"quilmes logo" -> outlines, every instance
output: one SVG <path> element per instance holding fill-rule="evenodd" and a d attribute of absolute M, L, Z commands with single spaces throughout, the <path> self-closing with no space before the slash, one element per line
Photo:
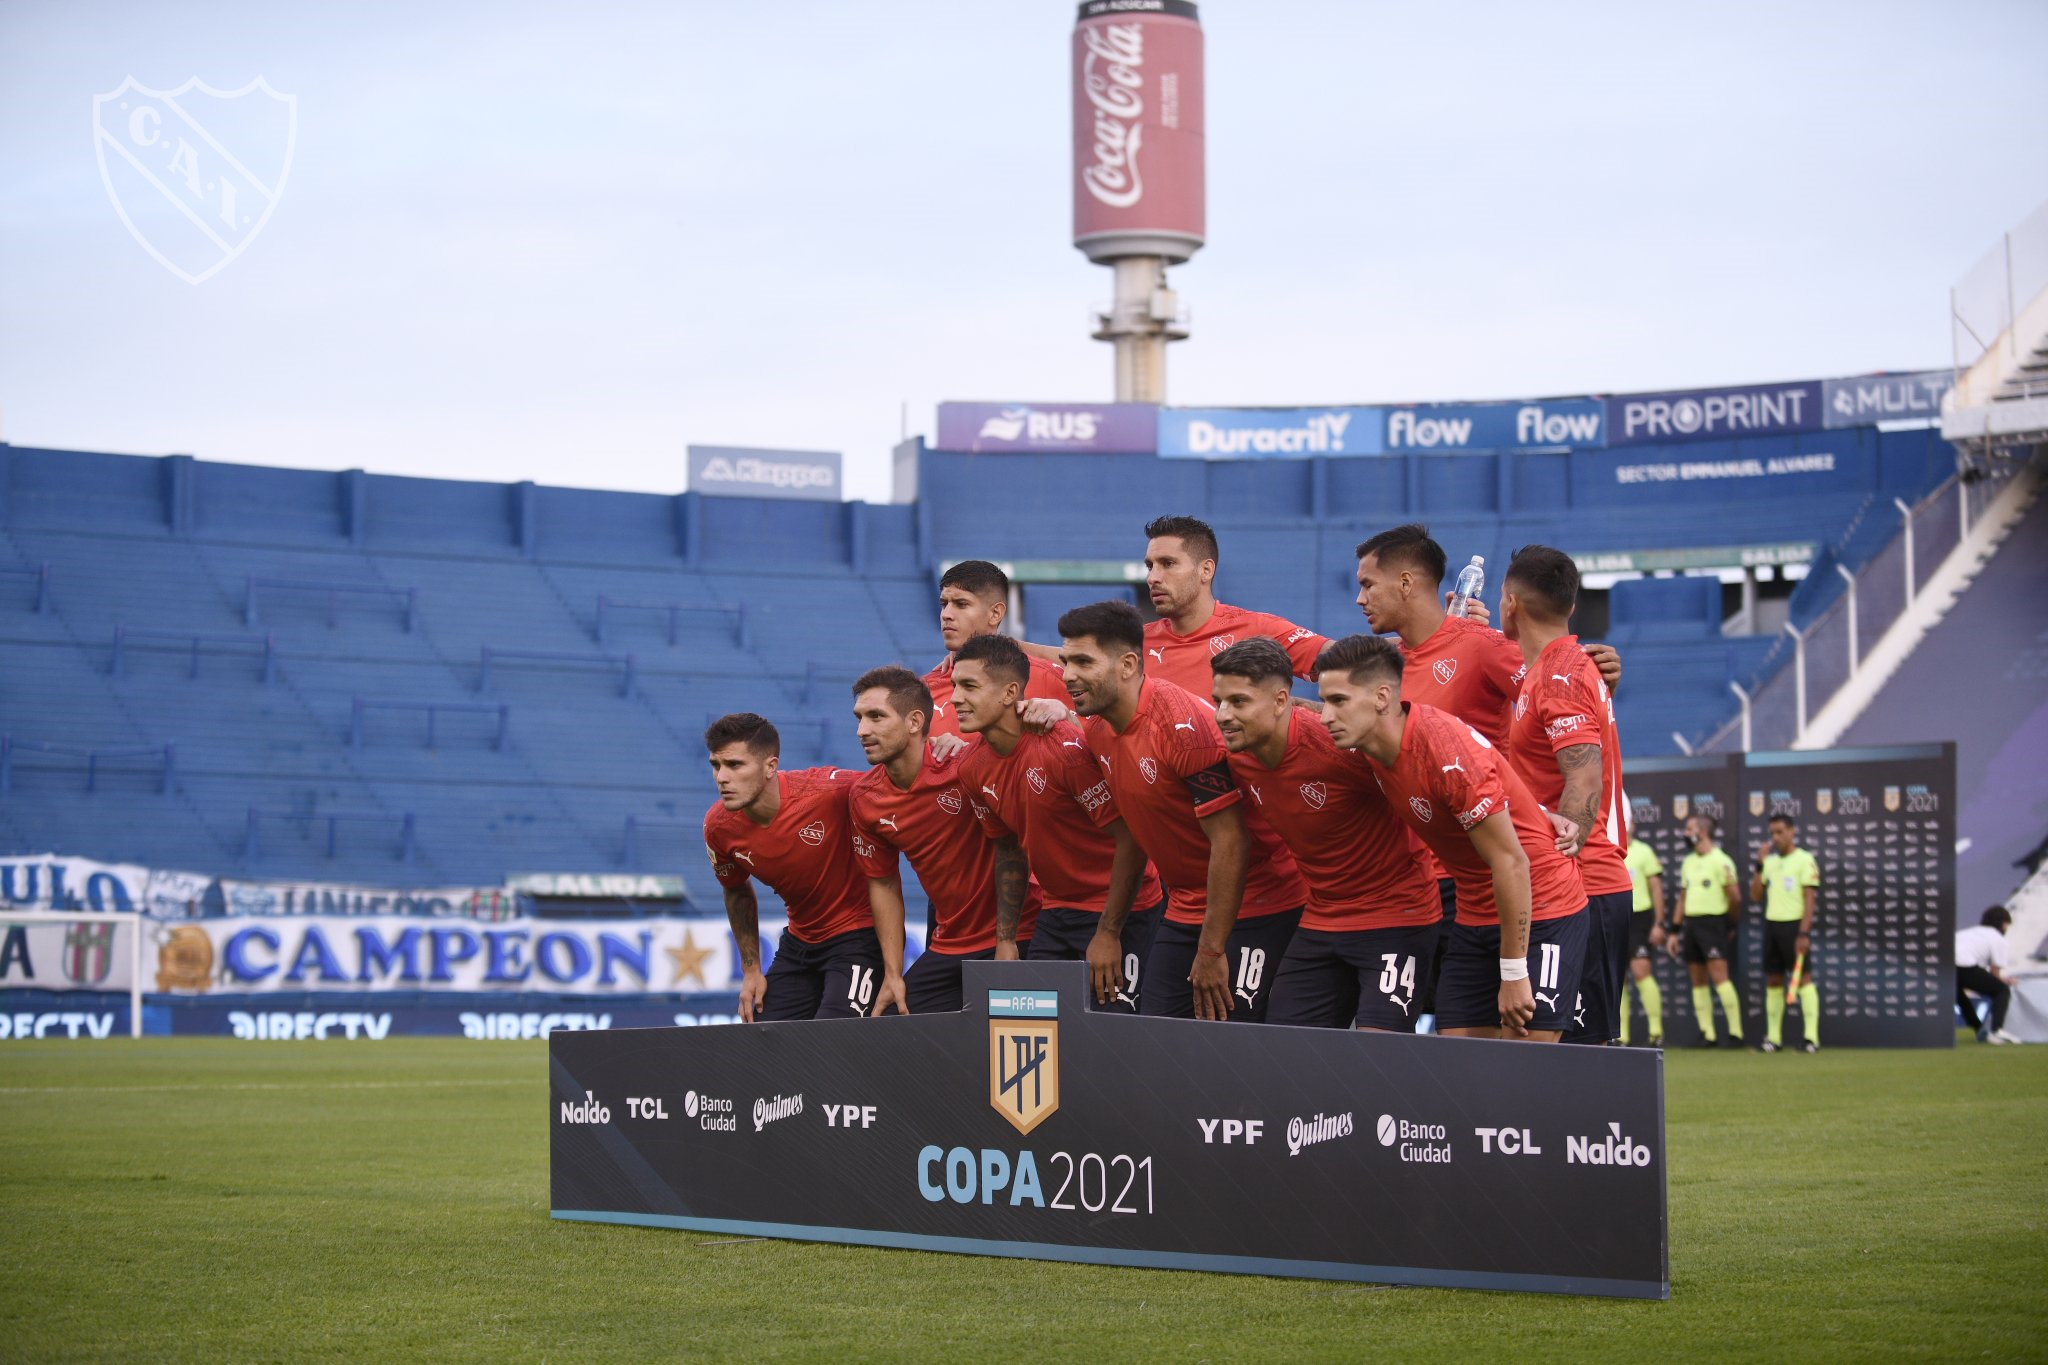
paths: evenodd
<path fill-rule="evenodd" d="M 1094 113 L 1094 163 L 1082 169 L 1082 181 L 1091 197 L 1112 208 L 1130 209 L 1142 200 L 1143 186 L 1139 160 L 1142 148 L 1143 26 L 1138 24 L 1110 24 L 1090 27 L 1082 31 L 1085 50 L 1080 79 Z"/>
<path fill-rule="evenodd" d="M 591 1126 L 607 1124 L 611 1121 L 611 1112 L 608 1107 L 595 1100 L 593 1091 L 586 1091 L 584 1100 L 580 1102 L 564 1101 L 560 1104 L 560 1122 L 564 1124 Z"/>
<path fill-rule="evenodd" d="M 1057 1110 L 1059 1103 L 1059 1076 L 1058 995 L 1054 991 L 991 990 L 988 999 L 989 1029 L 989 1103 L 1022 1134 L 1027 1134 Z"/>
<path fill-rule="evenodd" d="M 984 421 L 978 434 L 979 439 L 1012 443 L 1017 441 L 1091 443 L 1097 438 L 1101 416 L 1096 412 L 1081 410 L 1039 411 L 1027 406 L 1005 408 Z"/>
<path fill-rule="evenodd" d="M 283 193 L 292 163 L 296 134 L 296 96 L 276 93 L 261 76 L 235 91 L 219 91 L 194 78 L 168 92 L 145 87 L 129 75 L 115 90 L 93 97 L 93 127 L 96 156 L 105 189 L 120 218 L 139 245 L 172 274 L 197 286 L 237 258 L 263 230 Z"/>
<path fill-rule="evenodd" d="M 1329 1115 L 1319 1112 L 1309 1117 L 1290 1117 L 1286 1130 L 1286 1140 L 1290 1156 L 1297 1156 L 1307 1147 L 1351 1135 L 1355 1130 L 1354 1111 L 1346 1111 L 1340 1114 Z"/>
<path fill-rule="evenodd" d="M 804 1099 L 802 1093 L 791 1096 L 777 1095 L 771 1098 L 757 1098 L 753 1104 L 752 1115 L 754 1130 L 758 1133 L 769 1124 L 803 1113 Z"/>
<path fill-rule="evenodd" d="M 1646 1167 L 1651 1164 L 1652 1156 L 1648 1147 L 1623 1134 L 1621 1123 L 1609 1121 L 1609 1134 L 1598 1137 L 1567 1137 L 1567 1164 Z"/>

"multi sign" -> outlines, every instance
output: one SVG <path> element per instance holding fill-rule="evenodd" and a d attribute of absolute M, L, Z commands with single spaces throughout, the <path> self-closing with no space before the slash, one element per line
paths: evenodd
<path fill-rule="evenodd" d="M 1647 1298 L 1669 1297 L 1661 1054 L 1654 1052 L 1126 1017 L 1086 1009 L 1087 968 L 1076 962 L 968 962 L 963 1012 L 723 1028 L 554 1033 L 550 1040 L 551 1212 L 558 1219 L 1093 1263 L 1344 1280 Z"/>

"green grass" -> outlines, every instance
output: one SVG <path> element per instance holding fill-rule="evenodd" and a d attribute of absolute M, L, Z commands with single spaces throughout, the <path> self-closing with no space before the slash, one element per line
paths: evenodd
<path fill-rule="evenodd" d="M 543 1045 L 431 1040 L 278 1044 L 169 1039 L 0 1046 L 0 1359 L 551 1359 L 689 1356 L 759 1359 L 1465 1359 L 1482 1356 L 1564 1365 L 1591 1359 L 2041 1358 L 2048 1337 L 2048 1048 L 1961 1047 L 1951 1053 L 1673 1054 L 1667 1062 L 1673 1297 L 1665 1304 L 1326 1284 L 733 1239 L 548 1220 Z"/>

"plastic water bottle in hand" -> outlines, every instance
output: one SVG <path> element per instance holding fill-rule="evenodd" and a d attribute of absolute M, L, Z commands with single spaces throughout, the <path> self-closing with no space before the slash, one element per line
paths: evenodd
<path fill-rule="evenodd" d="M 1479 598 L 1483 591 L 1485 579 L 1483 556 L 1473 555 L 1469 564 L 1461 570 L 1455 584 L 1453 600 L 1449 609 L 1449 614 L 1458 617 L 1465 616 L 1470 602 Z"/>

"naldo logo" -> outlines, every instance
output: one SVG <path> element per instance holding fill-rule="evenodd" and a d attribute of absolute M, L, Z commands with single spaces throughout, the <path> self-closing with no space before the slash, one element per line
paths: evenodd
<path fill-rule="evenodd" d="M 1609 1134 L 1603 1137 L 1567 1137 L 1567 1164 L 1648 1167 L 1653 1157 L 1648 1147 L 1623 1134 L 1620 1122 L 1609 1121 Z"/>

